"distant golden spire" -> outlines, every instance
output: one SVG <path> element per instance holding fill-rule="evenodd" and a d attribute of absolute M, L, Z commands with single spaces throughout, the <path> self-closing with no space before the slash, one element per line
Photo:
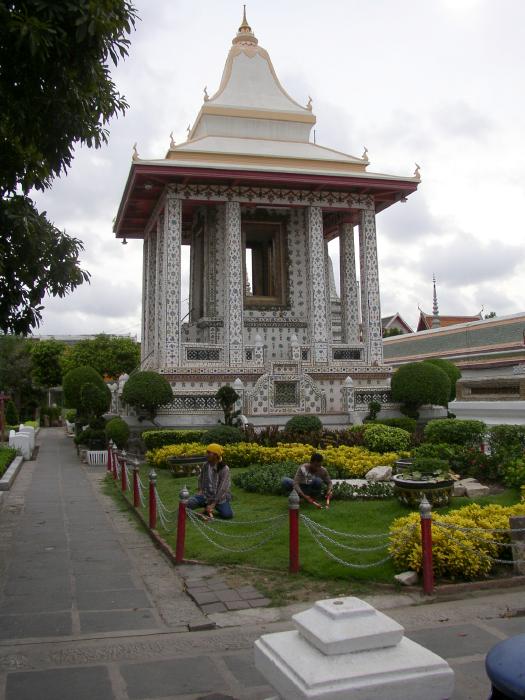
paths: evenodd
<path fill-rule="evenodd" d="M 247 21 L 246 14 L 246 5 L 243 5 L 243 17 L 242 22 L 238 30 L 237 34 L 232 41 L 232 44 L 244 43 L 257 45 L 258 41 L 254 35 L 250 26 Z"/>

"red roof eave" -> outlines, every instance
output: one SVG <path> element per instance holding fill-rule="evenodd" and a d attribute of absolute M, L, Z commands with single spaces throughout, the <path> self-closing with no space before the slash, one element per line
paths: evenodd
<path fill-rule="evenodd" d="M 145 226 L 158 198 L 146 197 L 146 189 L 137 182 L 141 179 L 151 178 L 157 187 L 188 179 L 202 183 L 218 183 L 225 184 L 232 180 L 237 185 L 257 182 L 263 185 L 280 185 L 299 189 L 314 186 L 320 189 L 333 188 L 351 191 L 362 190 L 368 194 L 379 194 L 381 190 L 404 197 L 416 191 L 419 181 L 397 179 L 344 176 L 301 173 L 254 171 L 183 166 L 169 166 L 150 164 L 132 163 L 121 200 L 113 229 L 117 237 L 141 237 L 137 232 L 127 231 L 126 221 L 130 216 L 130 204 L 133 196 L 146 210 L 141 217 Z M 379 211 L 390 204 L 375 207 Z"/>

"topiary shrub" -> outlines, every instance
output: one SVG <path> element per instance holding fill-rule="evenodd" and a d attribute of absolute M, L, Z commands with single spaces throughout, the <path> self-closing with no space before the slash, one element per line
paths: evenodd
<path fill-rule="evenodd" d="M 126 382 L 124 386 L 122 397 L 124 402 L 134 408 L 137 413 L 139 420 L 146 418 L 153 422 L 159 408 L 171 402 L 173 398 L 173 394 L 171 386 L 165 378 L 156 372 L 150 371 L 142 371 L 132 374 Z"/>
<path fill-rule="evenodd" d="M 244 435 L 242 431 L 234 426 L 224 425 L 219 425 L 203 433 L 199 441 L 203 444 L 216 443 L 223 445 L 244 442 Z"/>
<path fill-rule="evenodd" d="M 281 483 L 282 477 L 288 477 L 293 478 L 297 470 L 297 464 L 290 462 L 279 462 L 281 463 L 251 465 L 249 469 L 240 474 L 233 475 L 233 483 L 246 491 L 264 494 L 283 494 L 283 489 Z"/>
<path fill-rule="evenodd" d="M 489 428 L 488 439 L 491 455 L 495 462 L 503 469 L 511 462 L 522 457 L 525 450 L 525 426 L 519 425 L 496 425 Z"/>
<path fill-rule="evenodd" d="M 235 404 L 239 399 L 240 397 L 236 391 L 229 385 L 223 385 L 217 392 L 215 396 L 223 411 L 225 425 L 232 426 L 235 418 L 241 414 L 239 410 L 235 411 Z"/>
<path fill-rule="evenodd" d="M 77 413 L 76 409 L 66 409 L 64 414 L 65 420 L 69 422 L 70 423 L 74 423 L 76 420 Z"/>
<path fill-rule="evenodd" d="M 105 431 L 106 441 L 112 440 L 115 445 L 120 449 L 124 449 L 127 445 L 130 434 L 129 426 L 127 424 L 122 418 L 117 417 L 108 421 L 105 427 Z"/>
<path fill-rule="evenodd" d="M 411 438 L 410 433 L 402 429 L 379 424 L 366 424 L 364 432 L 364 446 L 371 451 L 380 453 L 396 451 L 404 451 L 409 449 L 411 442 Z"/>
<path fill-rule="evenodd" d="M 424 430 L 424 440 L 431 443 L 444 443 L 467 446 L 479 446 L 482 441 L 487 430 L 487 426 L 482 421 L 472 420 L 448 419 L 438 419 L 429 421 Z"/>
<path fill-rule="evenodd" d="M 86 445 L 89 450 L 101 450 L 105 448 L 106 444 L 106 437 L 104 429 L 99 429 L 88 427 L 81 431 L 74 439 L 75 444 L 80 445 Z"/>
<path fill-rule="evenodd" d="M 288 420 L 285 426 L 285 431 L 289 433 L 304 433 L 313 432 L 313 433 L 321 431 L 323 427 L 321 420 L 316 415 L 297 415 Z"/>
<path fill-rule="evenodd" d="M 461 372 L 454 363 L 444 359 L 437 358 L 433 359 L 423 360 L 443 370 L 449 378 L 450 382 L 450 386 L 449 401 L 453 401 L 456 397 L 456 381 L 461 378 Z"/>
<path fill-rule="evenodd" d="M 81 408 L 84 415 L 89 418 L 102 416 L 109 408 L 111 401 L 111 393 L 108 387 L 103 382 L 102 386 L 91 383 L 86 383 L 81 387 L 80 396 Z"/>
<path fill-rule="evenodd" d="M 391 385 L 392 399 L 403 404 L 403 412 L 410 417 L 417 418 L 419 407 L 427 404 L 447 406 L 450 393 L 450 381 L 446 373 L 438 367 L 427 362 L 415 362 L 400 366 L 392 376 Z"/>
<path fill-rule="evenodd" d="M 199 442 L 206 431 L 204 430 L 149 430 L 142 433 L 141 437 L 147 449 L 152 450 L 168 445 L 188 443 Z"/>
<path fill-rule="evenodd" d="M 83 407 L 81 397 L 82 387 L 86 384 L 92 384 L 103 389 L 107 388 L 101 376 L 92 368 L 88 366 L 81 366 L 69 371 L 64 377 L 62 385 L 65 403 L 70 407 L 82 411 Z"/>
<path fill-rule="evenodd" d="M 381 409 L 381 404 L 377 401 L 370 401 L 368 405 L 368 413 L 364 421 L 370 421 L 372 422 L 376 420 L 377 416 Z"/>
<path fill-rule="evenodd" d="M 7 425 L 19 425 L 19 415 L 14 403 L 11 399 L 7 401 L 5 411 L 5 421 Z"/>

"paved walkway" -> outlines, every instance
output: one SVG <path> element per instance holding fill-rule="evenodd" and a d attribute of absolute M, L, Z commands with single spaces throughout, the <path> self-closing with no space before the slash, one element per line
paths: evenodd
<path fill-rule="evenodd" d="M 71 441 L 58 429 L 45 429 L 39 435 L 40 450 L 37 461 L 25 463 L 0 512 L 0 697 L 9 700 L 152 700 L 156 699 L 261 700 L 272 693 L 252 664 L 252 642 L 263 633 L 290 628 L 290 610 L 248 610 L 207 616 L 184 591 L 184 578 L 212 582 L 213 568 L 174 567 L 153 547 L 151 541 L 124 512 L 119 511 L 110 497 L 101 494 L 100 483 L 105 469 L 81 466 Z M 368 600 L 404 625 L 408 636 L 448 659 L 456 672 L 455 700 L 486 700 L 489 687 L 483 668 L 484 653 L 499 640 L 525 631 L 525 591 L 513 589 L 508 592 L 472 597 L 468 600 L 412 606 L 408 596 L 386 596 Z M 223 628 L 201 631 L 212 619 Z"/>

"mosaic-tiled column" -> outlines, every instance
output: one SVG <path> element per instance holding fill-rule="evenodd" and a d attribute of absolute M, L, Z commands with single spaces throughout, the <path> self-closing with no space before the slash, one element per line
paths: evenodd
<path fill-rule="evenodd" d="M 328 317 L 327 304 L 328 294 L 326 282 L 324 253 L 323 220 L 321 207 L 311 206 L 307 208 L 307 221 L 310 294 L 310 332 L 313 363 L 327 363 L 329 350 L 328 337 Z"/>
<path fill-rule="evenodd" d="M 146 235 L 143 242 L 143 264 L 142 287 L 142 308 L 141 331 L 141 363 L 143 363 L 148 353 L 149 339 L 147 336 L 149 301 L 149 273 L 149 260 L 150 240 Z"/>
<path fill-rule="evenodd" d="M 166 200 L 164 215 L 164 268 L 165 310 L 164 314 L 165 332 L 165 344 L 163 368 L 168 369 L 177 367 L 180 363 L 180 318 L 181 296 L 181 248 L 182 226 L 182 202 L 169 194 Z"/>
<path fill-rule="evenodd" d="M 383 346 L 381 320 L 379 285 L 375 215 L 375 210 L 362 210 L 360 214 L 359 235 L 361 282 L 361 302 L 363 333 L 363 339 L 365 350 L 367 364 L 383 365 Z"/>
<path fill-rule="evenodd" d="M 230 366 L 240 366 L 244 363 L 243 340 L 243 290 L 242 257 L 241 214 L 240 202 L 226 202 L 225 211 L 226 293 L 224 297 L 224 320 L 227 357 L 227 361 Z"/>
<path fill-rule="evenodd" d="M 353 224 L 345 223 L 339 227 L 340 245 L 340 275 L 342 342 L 348 344 L 358 343 L 360 339 L 359 328 L 359 299 L 355 257 L 354 234 Z"/>
<path fill-rule="evenodd" d="M 156 254 L 155 294 L 157 301 L 155 312 L 154 346 L 150 366 L 159 369 L 163 366 L 165 355 L 165 340 L 166 336 L 165 311 L 165 269 L 164 262 L 165 258 L 164 241 L 164 213 L 160 213 L 157 219 Z"/>

